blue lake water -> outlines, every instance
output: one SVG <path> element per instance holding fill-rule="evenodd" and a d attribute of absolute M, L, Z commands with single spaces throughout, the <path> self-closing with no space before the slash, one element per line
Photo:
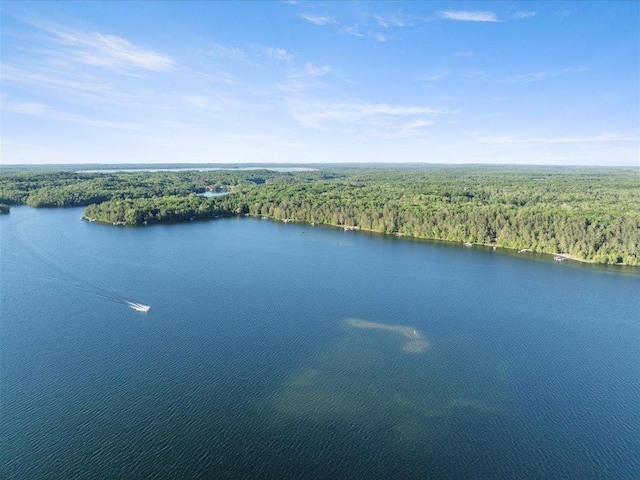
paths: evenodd
<path fill-rule="evenodd" d="M 0 478 L 57 478 L 584 478 L 640 478 L 640 277 L 639 270 L 554 262 L 551 256 L 519 255 L 482 249 L 245 218 L 135 228 L 115 227 L 80 221 L 82 209 L 42 210 L 20 207 L 0 218 L 1 304 L 1 439 Z M 121 302 L 128 300 L 152 306 L 148 313 L 137 312 Z"/>
<path fill-rule="evenodd" d="M 229 194 L 231 192 L 225 191 L 215 191 L 217 192 L 209 191 L 204 191 L 206 192 L 198 193 L 197 195 L 205 197 L 209 197 L 224 196 Z"/>

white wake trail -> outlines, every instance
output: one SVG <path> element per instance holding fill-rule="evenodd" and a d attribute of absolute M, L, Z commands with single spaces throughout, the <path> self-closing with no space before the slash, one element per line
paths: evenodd
<path fill-rule="evenodd" d="M 127 297 L 111 287 L 98 285 L 79 276 L 42 251 L 33 244 L 14 226 L 12 233 L 21 246 L 33 256 L 41 260 L 41 264 L 49 270 L 45 273 L 28 272 L 29 274 L 47 281 L 64 285 L 91 295 L 113 301 L 127 306 L 139 312 L 149 312 L 150 306 L 138 303 Z"/>

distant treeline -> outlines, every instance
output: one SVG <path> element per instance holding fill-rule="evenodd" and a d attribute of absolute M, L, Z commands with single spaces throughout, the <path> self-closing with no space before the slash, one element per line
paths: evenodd
<path fill-rule="evenodd" d="M 0 203 L 11 204 L 24 204 L 36 207 L 61 207 L 84 206 L 94 203 L 100 203 L 111 199 L 144 198 L 172 195 L 185 195 L 212 190 L 229 188 L 241 185 L 255 185 L 275 180 L 288 181 L 289 174 L 265 170 L 237 171 L 218 170 L 206 172 L 193 171 L 179 172 L 134 172 L 100 173 L 55 172 L 49 173 L 35 172 L 0 174 Z M 304 172 L 314 178 L 319 178 L 317 172 Z"/>
<path fill-rule="evenodd" d="M 276 219 L 352 227 L 390 234 L 487 244 L 550 253 L 567 253 L 588 261 L 640 265 L 640 172 L 635 169 L 502 168 L 494 167 L 445 168 L 425 169 L 338 169 L 315 172 L 282 173 L 267 171 L 221 172 L 171 172 L 120 174 L 41 174 L 27 181 L 28 174 L 0 175 L 0 201 L 7 203 L 25 203 L 35 206 L 62 206 L 92 203 L 84 212 L 86 218 L 102 222 L 134 225 L 245 214 Z M 234 193 L 221 197 L 203 197 L 193 194 L 206 189 L 228 189 Z"/>

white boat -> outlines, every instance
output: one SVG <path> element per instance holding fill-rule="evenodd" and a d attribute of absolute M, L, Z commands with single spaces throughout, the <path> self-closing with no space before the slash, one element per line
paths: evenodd
<path fill-rule="evenodd" d="M 150 306 L 143 305 L 138 303 L 131 302 L 127 302 L 128 306 L 133 309 L 137 311 L 144 312 L 148 312 L 150 308 Z"/>

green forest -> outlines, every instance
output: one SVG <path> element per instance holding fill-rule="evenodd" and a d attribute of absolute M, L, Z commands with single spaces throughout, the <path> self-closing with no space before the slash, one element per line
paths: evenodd
<path fill-rule="evenodd" d="M 286 173 L 267 170 L 222 171 L 86 173 L 58 172 L 43 173 L 27 172 L 0 175 L 0 203 L 11 205 L 25 204 L 35 207 L 87 206 L 83 215 L 86 220 L 115 224 L 137 225 L 243 215 L 354 228 L 401 236 L 485 244 L 552 254 L 563 253 L 590 262 L 640 265 L 640 171 L 633 169 L 534 167 L 488 167 L 338 168 Z M 228 195 L 213 197 L 197 195 L 206 191 L 229 191 Z"/>

